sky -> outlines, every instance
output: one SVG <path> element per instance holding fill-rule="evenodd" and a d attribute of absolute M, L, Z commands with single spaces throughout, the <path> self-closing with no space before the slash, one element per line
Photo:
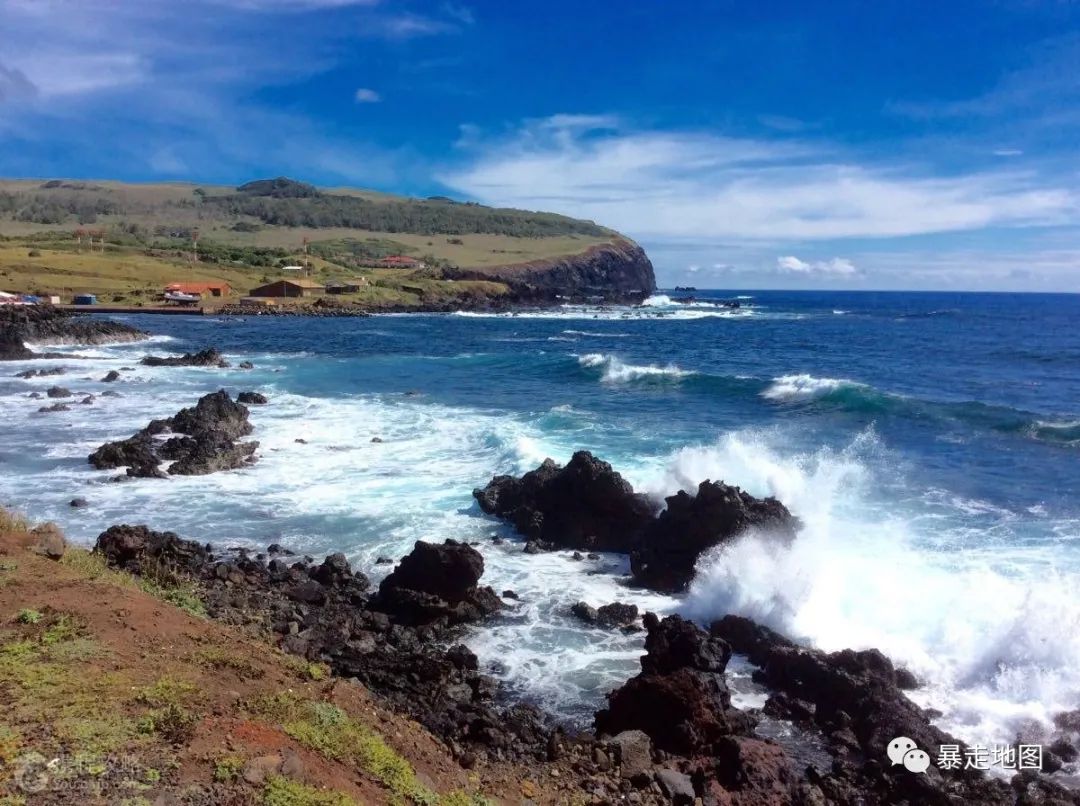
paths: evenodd
<path fill-rule="evenodd" d="M 521 0 L 185 0 L 0 0 L 0 176 L 234 184 L 280 174 L 326 186 L 360 186 L 421 196 L 444 195 L 497 205 L 558 211 L 613 227 L 640 242 L 654 261 L 661 286 L 692 285 L 702 288 L 795 288 L 1080 291 L 1080 3 L 1067 0 L 712 2 Z"/>

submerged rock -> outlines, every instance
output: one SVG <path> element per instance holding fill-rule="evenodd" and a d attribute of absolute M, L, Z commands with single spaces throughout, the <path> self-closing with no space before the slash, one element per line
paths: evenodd
<path fill-rule="evenodd" d="M 252 391 L 247 391 L 241 392 L 237 395 L 237 400 L 239 403 L 246 404 L 263 405 L 268 403 L 268 398 L 264 395 L 260 393 Z"/>
<path fill-rule="evenodd" d="M 571 613 L 584 622 L 604 627 L 626 629 L 636 624 L 639 615 L 637 606 L 632 604 L 614 603 L 595 608 L 583 601 L 579 601 L 571 607 Z"/>

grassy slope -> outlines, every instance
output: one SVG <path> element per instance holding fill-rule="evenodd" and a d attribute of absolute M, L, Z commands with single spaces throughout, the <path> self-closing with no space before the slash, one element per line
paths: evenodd
<path fill-rule="evenodd" d="M 102 253 L 76 252 L 70 249 L 50 249 L 40 244 L 0 244 L 0 290 L 59 294 L 67 302 L 74 293 L 97 293 L 101 303 L 155 305 L 155 297 L 166 284 L 176 282 L 226 281 L 235 291 L 230 298 L 205 300 L 207 308 L 234 301 L 252 288 L 281 275 L 273 269 L 265 267 L 243 267 L 191 262 L 175 255 L 148 255 L 137 249 L 112 249 Z M 353 271 L 313 257 L 315 280 L 363 280 L 368 284 L 359 292 L 334 298 L 373 308 L 396 305 L 415 305 L 456 298 L 469 293 L 495 298 L 507 292 L 502 283 L 475 281 L 453 282 L 440 279 L 433 272 L 384 269 Z M 278 304 L 298 304 L 299 300 L 279 300 Z M 39 252 L 39 256 L 29 257 L 31 251 Z"/>
<path fill-rule="evenodd" d="M 106 568 L 99 555 L 70 546 L 61 561 L 48 560 L 31 549 L 39 539 L 27 525 L 0 508 L 0 740 L 0 805 L 117 804 L 148 806 L 165 792 L 193 802 L 271 806 L 349 806 L 357 804 L 414 804 L 418 806 L 477 806 L 491 802 L 518 803 L 525 792 L 539 803 L 567 802 L 566 793 L 549 791 L 528 769 L 496 764 L 468 774 L 453 761 L 445 747 L 415 723 L 386 711 L 359 685 L 329 677 L 323 666 L 306 662 L 202 617 L 197 589 L 163 588 Z M 261 778 L 253 768 L 285 760 L 286 766 Z M 40 782 L 32 764 L 58 758 Z"/>
<path fill-rule="evenodd" d="M 593 245 L 610 241 L 615 234 L 542 237 L 517 237 L 496 234 L 432 235 L 374 232 L 356 229 L 287 227 L 262 225 L 257 232 L 237 232 L 231 228 L 239 221 L 253 223 L 250 218 L 225 216 L 207 206 L 188 206 L 198 186 L 209 196 L 228 195 L 234 188 L 180 184 L 135 185 L 96 180 L 78 194 L 121 194 L 130 211 L 116 215 L 102 215 L 88 228 L 110 230 L 125 224 L 136 224 L 149 231 L 156 227 L 198 227 L 203 244 L 282 248 L 299 262 L 305 237 L 314 243 L 348 238 L 389 240 L 412 256 L 429 256 L 461 268 L 481 269 L 579 253 Z M 0 215 L 0 263 L 0 291 L 56 293 L 65 296 L 80 292 L 107 294 L 105 300 L 129 304 L 151 301 L 137 292 L 158 292 L 164 283 L 178 281 L 225 280 L 241 294 L 279 274 L 272 268 L 201 262 L 193 266 L 177 249 L 148 253 L 144 247 L 113 245 L 102 255 L 76 252 L 69 236 L 79 225 L 73 221 L 51 225 L 19 221 Z M 438 280 L 438 274 L 362 269 L 315 259 L 319 271 L 314 279 L 367 280 L 370 286 L 350 300 L 366 306 L 428 304 L 469 296 L 498 296 L 506 290 L 503 284 L 451 283 Z M 40 180 L 0 180 L 0 192 L 42 192 Z M 401 202 L 401 197 L 361 190 L 333 189 L 331 193 L 359 196 L 374 202 Z M 30 238 L 54 232 L 55 243 L 45 245 Z M 402 286 L 425 289 L 421 295 Z M 40 251 L 40 256 L 29 257 L 30 250 Z"/>

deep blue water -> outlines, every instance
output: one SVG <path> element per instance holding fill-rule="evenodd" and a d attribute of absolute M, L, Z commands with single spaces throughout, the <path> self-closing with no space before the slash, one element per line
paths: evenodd
<path fill-rule="evenodd" d="M 641 605 L 704 617 L 744 612 L 823 647 L 878 645 L 925 677 L 925 701 L 946 712 L 945 723 L 972 741 L 988 741 L 1013 732 L 1021 719 L 1043 720 L 1080 696 L 1080 297 L 1065 295 L 796 292 L 750 292 L 737 312 L 710 304 L 735 292 L 698 292 L 695 306 L 668 304 L 660 298 L 644 309 L 565 309 L 512 316 L 418 315 L 344 319 L 130 317 L 126 320 L 170 340 L 151 346 L 158 352 L 217 346 L 234 360 L 253 359 L 256 370 L 136 370 L 115 386 L 125 397 L 64 415 L 40 416 L 25 394 L 46 381 L 0 381 L 0 393 L 16 427 L 0 453 L 3 500 L 58 519 L 87 541 L 112 521 L 137 518 L 199 538 L 263 543 L 278 539 L 315 552 L 339 547 L 364 564 L 380 553 L 403 553 L 414 539 L 481 538 L 506 529 L 479 515 L 468 492 L 497 472 L 525 470 L 549 455 L 564 461 L 575 448 L 591 449 L 656 497 L 712 477 L 783 498 L 808 526 L 790 553 L 755 539 L 702 564 L 694 590 L 684 600 L 641 595 Z M 566 714 L 584 711 L 636 665 L 637 640 L 593 635 L 564 616 L 565 605 L 576 598 L 628 598 L 613 575 L 590 576 L 565 557 L 526 558 L 511 544 L 484 547 L 492 584 L 525 592 L 521 611 L 472 643 L 509 682 Z M 272 405 L 252 413 L 262 457 L 253 470 L 204 478 L 109 485 L 85 464 L 85 454 L 103 439 L 120 437 L 218 387 L 263 389 Z M 92 351 L 85 379 L 134 362 L 150 346 L 130 345 Z M 72 513 L 65 504 L 76 493 L 92 499 L 91 509 Z M 73 378 L 67 385 L 98 393 L 105 385 Z M 602 568 L 619 571 L 618 557 Z"/>

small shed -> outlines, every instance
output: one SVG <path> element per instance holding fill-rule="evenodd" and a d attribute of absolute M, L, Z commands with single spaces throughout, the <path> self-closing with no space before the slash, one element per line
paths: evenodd
<path fill-rule="evenodd" d="M 333 280 L 326 283 L 326 292 L 329 294 L 340 294 L 357 293 L 360 289 L 360 284 L 351 281 Z"/>
<path fill-rule="evenodd" d="M 326 290 L 324 285 L 307 279 L 281 279 L 251 290 L 248 296 L 255 297 L 309 297 L 322 293 Z"/>
<path fill-rule="evenodd" d="M 96 295 L 92 294 L 78 294 L 73 296 L 73 304 L 78 305 L 94 305 L 97 301 Z"/>

